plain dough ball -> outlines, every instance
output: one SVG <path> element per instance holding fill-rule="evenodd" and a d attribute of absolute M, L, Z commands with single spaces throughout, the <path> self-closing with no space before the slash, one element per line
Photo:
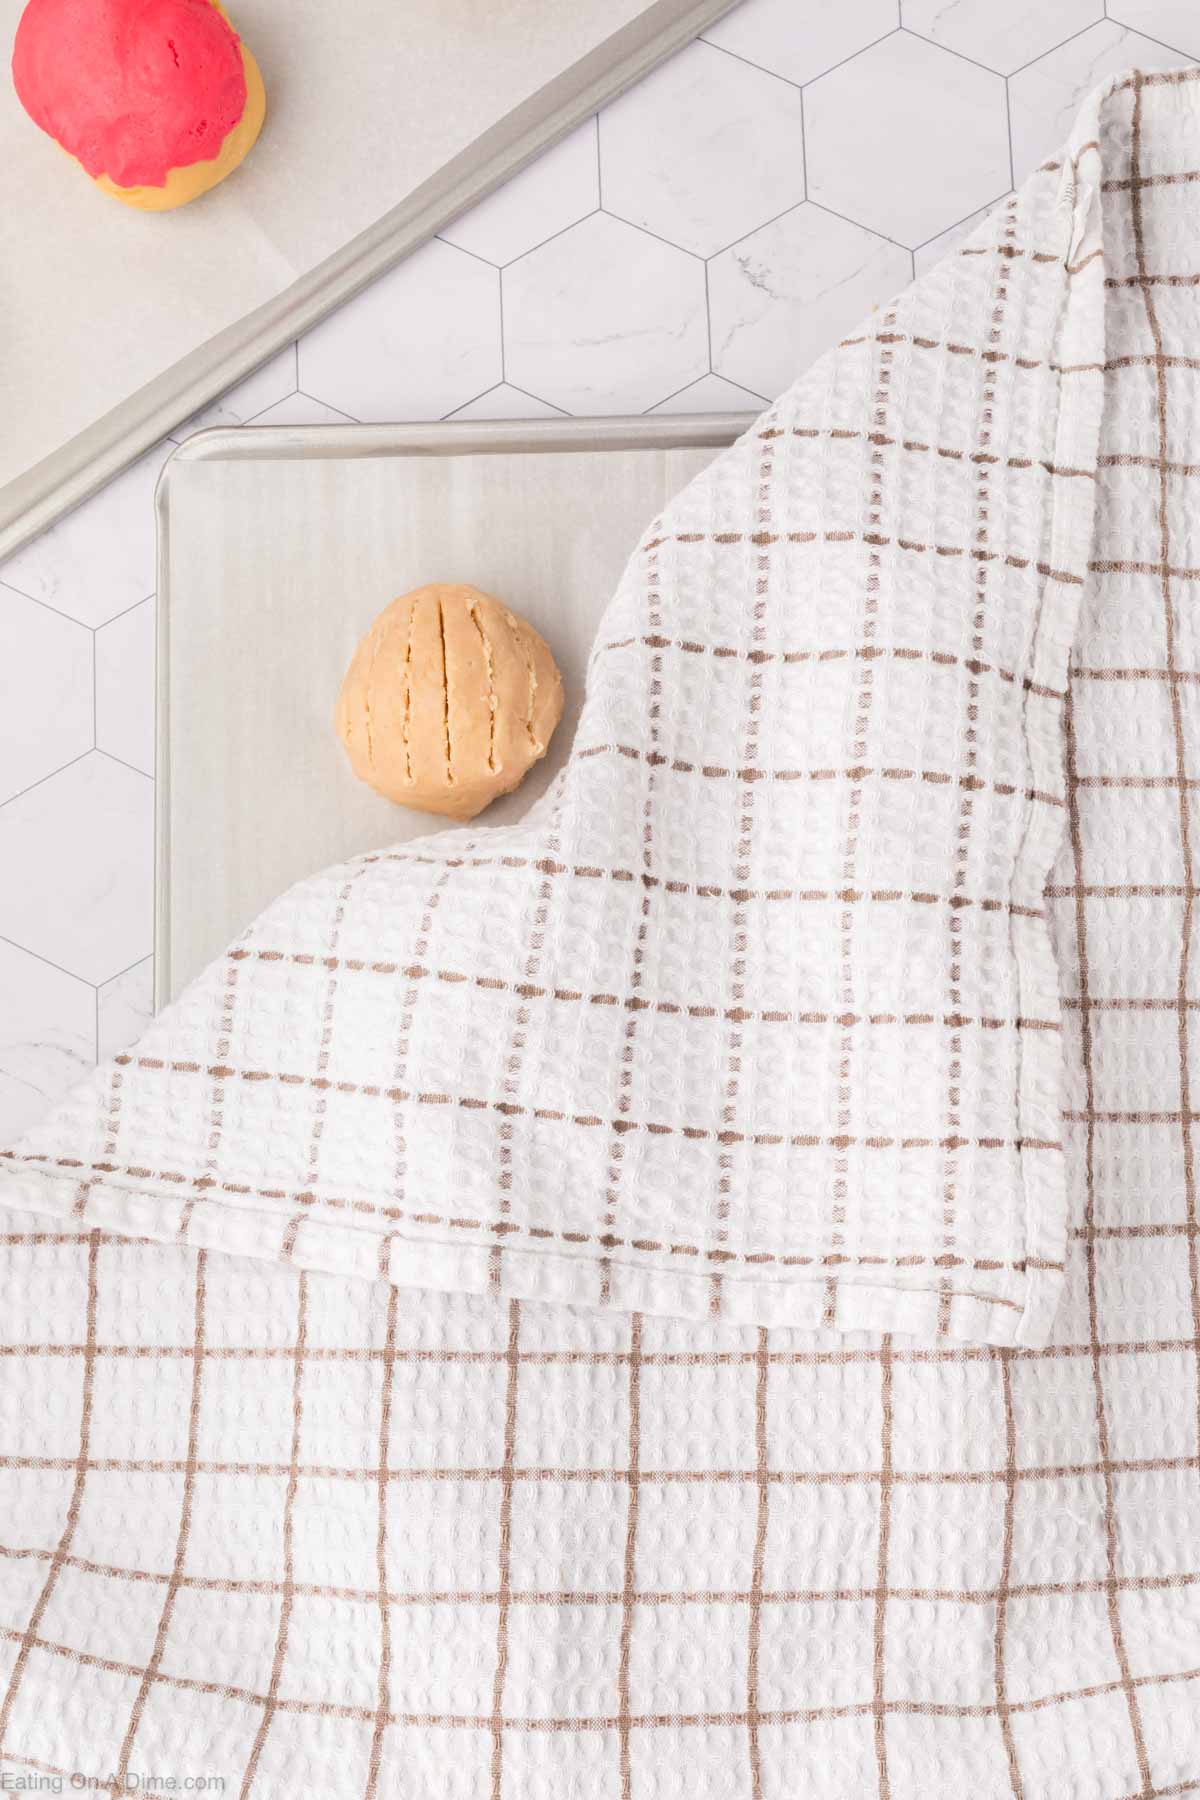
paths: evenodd
<path fill-rule="evenodd" d="M 341 687 L 334 722 L 356 775 L 394 803 L 466 821 L 497 797 L 514 789 L 546 750 L 563 708 L 561 677 L 547 645 L 535 629 L 498 600 L 470 586 L 430 584 L 393 601 L 380 613 L 358 646 Z"/>

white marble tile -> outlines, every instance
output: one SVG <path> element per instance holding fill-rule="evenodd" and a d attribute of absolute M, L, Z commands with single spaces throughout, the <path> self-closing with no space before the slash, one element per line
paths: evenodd
<path fill-rule="evenodd" d="M 98 752 L 92 752 L 0 809 L 0 864 L 6 875 L 0 886 L 0 935 L 96 985 L 151 952 L 153 945 L 153 781 Z"/>
<path fill-rule="evenodd" d="M 1140 32 L 1192 58 L 1200 58 L 1200 9 L 1195 0 L 1109 0 L 1107 15 L 1111 20 Z"/>
<path fill-rule="evenodd" d="M 501 383 L 446 416 L 455 420 L 500 420 L 565 416 L 560 408 L 555 407 L 506 383 Z"/>
<path fill-rule="evenodd" d="M 1105 16 L 1103 0 L 1006 0 L 911 0 L 904 0 L 904 28 L 972 59 L 1002 74 L 1009 74 Z"/>
<path fill-rule="evenodd" d="M 774 399 L 803 369 L 871 310 L 908 283 L 911 271 L 909 255 L 894 244 L 819 208 L 806 203 L 748 237 L 709 263 L 713 367 L 722 375 Z"/>
<path fill-rule="evenodd" d="M 104 984 L 97 991 L 97 1041 L 100 1060 L 105 1060 L 129 1048 L 141 1035 L 153 1016 L 154 957 L 149 956 Z"/>
<path fill-rule="evenodd" d="M 599 123 L 602 204 L 606 210 L 700 256 L 712 255 L 736 238 L 804 198 L 804 133 L 801 95 L 795 86 L 706 44 L 694 42 L 602 111 Z"/>
<path fill-rule="evenodd" d="M 1001 78 L 906 32 L 896 33 L 818 80 L 804 93 L 810 198 L 860 224 L 912 247 L 923 242 L 972 210 L 993 200 L 1011 186 L 1004 82 Z"/>
<path fill-rule="evenodd" d="M 362 421 L 435 419 L 501 380 L 499 273 L 474 256 L 434 239 L 370 286 L 350 304 L 315 327 L 299 343 L 299 386 L 305 393 Z"/>
<path fill-rule="evenodd" d="M 294 345 L 289 345 L 212 403 L 187 419 L 169 435 L 178 442 L 200 430 L 212 427 L 235 427 L 253 420 L 264 410 L 294 391 L 296 384 L 296 351 Z"/>
<path fill-rule="evenodd" d="M 313 398 L 305 393 L 297 391 L 264 410 L 253 422 L 254 426 L 291 425 L 341 425 L 358 422 L 349 414 Z"/>
<path fill-rule="evenodd" d="M 156 601 L 151 597 L 96 632 L 96 747 L 152 776 L 155 768 L 155 665 Z"/>
<path fill-rule="evenodd" d="M 979 209 L 916 249 L 913 257 L 915 274 L 918 278 L 961 245 L 994 208 L 989 206 Z"/>
<path fill-rule="evenodd" d="M 1015 180 L 1018 184 L 1065 141 L 1081 103 L 1108 76 L 1137 66 L 1149 72 L 1184 65 L 1188 58 L 1106 19 L 1014 75 L 1009 83 Z"/>
<path fill-rule="evenodd" d="M 898 0 L 806 0 L 802 15 L 795 0 L 745 0 L 703 33 L 704 39 L 799 84 L 808 82 L 894 29 L 900 24 Z"/>
<path fill-rule="evenodd" d="M 6 942 L 0 940 L 0 1146 L 7 1147 L 85 1075 L 95 1062 L 96 994 L 92 987 Z"/>
<path fill-rule="evenodd" d="M 654 414 L 694 414 L 708 412 L 760 411 L 766 403 L 766 398 L 715 374 L 710 373 L 649 409 Z"/>
<path fill-rule="evenodd" d="M 440 238 L 500 266 L 505 264 L 586 215 L 599 204 L 595 118 L 586 121 L 506 183 L 439 233 Z"/>
<path fill-rule="evenodd" d="M 0 803 L 87 751 L 93 743 L 93 640 L 89 630 L 0 584 Z"/>
<path fill-rule="evenodd" d="M 88 625 L 96 627 L 154 591 L 155 584 L 155 525 L 153 498 L 158 474 L 175 446 L 165 439 L 89 499 L 0 565 L 0 580 Z"/>
<path fill-rule="evenodd" d="M 598 212 L 511 265 L 503 275 L 506 373 L 517 385 L 572 413 L 613 413 L 644 410 L 705 372 L 708 366 L 704 268 L 698 259 L 603 213 Z"/>

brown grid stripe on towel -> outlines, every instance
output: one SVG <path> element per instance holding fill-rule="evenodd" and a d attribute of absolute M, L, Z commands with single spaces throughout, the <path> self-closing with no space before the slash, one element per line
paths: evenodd
<path fill-rule="evenodd" d="M 1001 271 L 1033 362 L 1106 363 L 1096 521 L 1050 507 L 1030 562 L 1093 568 L 1075 637 L 1065 731 L 1065 807 L 1025 809 L 1022 830 L 1066 832 L 1047 888 L 1064 1008 L 1012 992 L 879 1003 L 862 991 L 861 934 L 904 895 L 988 895 L 998 936 L 970 936 L 972 910 L 927 906 L 932 943 L 987 960 L 1011 933 L 1037 932 L 1037 893 L 994 890 L 992 799 L 956 790 L 941 877 L 868 912 L 826 883 L 828 923 L 757 899 L 810 886 L 771 863 L 767 786 L 741 780 L 730 824 L 746 859 L 714 879 L 730 987 L 673 981 L 656 911 L 707 888 L 652 786 L 676 778 L 665 764 L 648 773 L 631 834 L 606 862 L 576 857 L 559 797 L 550 852 L 525 840 L 498 864 L 475 846 L 418 861 L 417 930 L 402 956 L 369 954 L 352 897 L 393 865 L 382 857 L 324 887 L 324 950 L 260 937 L 229 958 L 211 988 L 216 1051 L 190 1059 L 144 1046 L 76 1104 L 76 1129 L 21 1150 L 0 1223 L 0 1768 L 13 1777 L 221 1777 L 226 1794 L 537 1800 L 577 1793 L 609 1800 L 931 1800 L 1154 1800 L 1200 1792 L 1200 1290 L 1192 1135 L 1200 987 L 1192 953 L 1200 637 L 1188 599 L 1200 433 L 1194 369 L 1170 350 L 1198 323 L 1196 287 L 1163 279 L 1200 261 L 1185 202 L 1200 162 L 1196 79 L 1174 75 L 1115 82 L 1076 134 L 1071 244 L 1018 258 L 1060 218 L 1048 178 L 968 245 L 961 267 Z M 703 1265 L 703 1303 L 625 1274 L 635 1242 L 754 1253 L 735 1172 L 761 1136 L 805 1137 L 791 1083 L 802 1067 L 835 1110 L 872 1066 L 860 1049 L 920 1018 L 943 1095 L 970 1043 L 968 1015 L 1026 1053 L 1066 1045 L 1062 1126 L 1070 1203 L 1062 1299 L 1040 1342 L 993 1342 L 994 1316 L 959 1309 L 951 1284 L 1015 1277 L 1031 1246 L 962 1235 L 978 1146 L 935 1141 L 922 1262 L 953 1236 L 957 1273 L 936 1266 L 924 1332 L 799 1330 L 791 1320 L 734 1319 L 730 1264 Z M 703 1006 L 731 1160 L 694 1165 L 695 1209 L 646 1229 L 637 1119 L 654 1120 L 636 1072 L 590 1133 L 601 1145 L 585 1226 L 522 1210 L 524 1181 L 546 1153 L 522 1079 L 543 1013 L 602 1016 L 617 1058 L 673 1003 Z M 505 1073 L 502 1198 L 460 1214 L 458 1196 L 414 1187 L 428 1153 L 413 1093 L 475 1091 L 425 1079 L 438 992 L 497 999 L 492 1049 Z M 835 961 L 828 1006 L 776 995 L 781 1082 L 754 1087 L 740 987 L 772 914 Z M 986 633 L 993 604 L 1019 603 L 988 563 L 981 658 L 975 582 L 924 595 L 932 637 L 951 594 L 968 612 L 944 704 L 984 729 L 983 665 L 1008 668 L 1025 707 L 1062 703 L 1052 665 Z M 555 899 L 564 881 L 599 896 L 628 888 L 639 978 L 560 981 Z M 278 981 L 274 1029 L 304 1033 L 286 1009 L 291 958 L 311 961 L 325 1085 L 298 1116 L 251 997 L 256 966 Z M 438 934 L 458 880 L 520 885 L 524 909 L 507 954 L 455 960 Z M 672 693 L 703 710 L 721 659 L 679 655 L 667 621 L 629 634 L 673 742 Z M 163 1180 L 123 1213 L 95 1205 L 109 1183 L 135 1197 L 140 1141 L 168 1072 L 174 1101 L 198 1108 L 201 1160 L 153 1145 Z M 297 1175 L 258 1197 L 225 1158 L 248 1094 L 282 1155 L 302 1118 Z M 382 1117 L 397 1206 L 338 1188 L 338 1100 L 366 1133 Z M 1055 337 L 1063 258 L 1110 282 L 1103 357 Z M 345 1067 L 337 1010 L 355 982 L 384 990 L 395 976 L 393 1035 Z M 793 404 L 831 443 L 852 402 L 834 359 Z M 839 1135 L 829 1191 L 851 1217 L 868 1151 L 858 1121 Z M 903 518 L 914 480 L 887 441 L 855 469 Z M 601 1272 L 568 1306 L 553 1271 L 535 1285 L 536 1235 Z M 1088 399 L 1066 398 L 1044 461 L 1083 468 Z M 884 623 L 805 616 L 797 601 L 787 641 L 825 633 L 873 649 Z M 804 506 L 803 472 L 773 440 L 770 506 L 788 517 Z M 865 735 L 892 693 L 870 657 L 846 694 Z M 321 1269 L 339 1196 L 364 1241 L 361 1265 Z M 995 463 L 985 483 L 989 544 L 1013 528 L 1010 477 Z M 820 1259 L 829 1244 L 777 1235 L 770 1208 L 752 1220 L 770 1257 Z M 677 586 L 711 579 L 715 550 L 694 541 L 663 572 Z M 740 694 L 773 717 L 788 667 L 776 656 Z M 420 1273 L 394 1259 L 420 1211 L 434 1220 Z M 764 742 L 738 712 L 730 767 L 757 769 Z M 908 340 L 881 327 L 870 404 Z M 446 1242 L 456 1217 L 481 1250 L 478 1282 Z M 894 1283 L 887 1245 L 853 1238 L 846 1251 Z M 995 315 L 998 273 L 972 294 L 976 332 Z M 783 540 L 759 548 L 772 584 L 791 580 Z M 796 1061 L 810 1009 L 828 1062 Z M 572 1154 L 562 1133 L 550 1140 L 567 1209 Z M 944 441 L 907 415 L 880 438 Z M 970 317 L 915 335 L 972 342 Z M 880 588 L 910 579 L 877 545 Z M 1102 170 L 1104 257 L 1089 249 Z M 527 1227 L 523 1258 L 487 1220 Z M 1060 377 L 1065 396 L 1099 379 L 1093 366 Z M 995 418 L 1015 396 L 995 362 Z M 983 500 L 977 472 L 946 504 Z M 712 619 L 710 642 L 733 644 L 732 619 Z M 256 1198 L 280 1229 L 253 1237 Z M 829 1273 L 809 1275 L 824 1311 Z"/>

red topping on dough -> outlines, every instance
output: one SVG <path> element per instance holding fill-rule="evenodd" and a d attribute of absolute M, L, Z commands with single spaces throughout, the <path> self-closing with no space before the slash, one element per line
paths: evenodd
<path fill-rule="evenodd" d="M 18 26 L 11 68 L 17 93 L 28 114 L 94 177 L 106 175 L 119 186 L 163 186 L 171 169 L 213 159 L 246 108 L 246 84 L 238 37 L 212 0 L 29 0 Z"/>

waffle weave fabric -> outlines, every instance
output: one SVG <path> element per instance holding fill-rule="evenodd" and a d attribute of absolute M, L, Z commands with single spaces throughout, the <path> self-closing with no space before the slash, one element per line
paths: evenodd
<path fill-rule="evenodd" d="M 1040 172 L 972 247 L 914 286 L 820 362 L 648 527 L 601 625 L 571 761 L 535 810 L 513 829 L 456 832 L 345 863 L 288 891 L 145 1035 L 19 1146 L 20 1193 L 34 1206 L 113 1228 L 415 1285 L 766 1325 L 880 1329 L 1003 1343 L 1043 1341 L 1062 1281 L 1066 1208 L 1060 1110 L 1061 1010 L 1042 892 L 1066 820 L 1062 720 L 1069 654 L 1090 547 L 1099 406 L 1103 263 L 1080 246 L 1087 223 L 1058 168 Z"/>
<path fill-rule="evenodd" d="M 1069 147 L 947 262 L 822 361 L 649 529 L 603 626 L 572 762 L 525 824 L 361 859 L 289 893 L 156 1026 L 7 1156 L 0 1194 L 0 1773 L 101 1783 L 218 1779 L 239 1795 L 489 1800 L 862 1800 L 1142 1800 L 1200 1792 L 1200 1271 L 1193 1154 L 1193 901 L 1200 639 L 1195 626 L 1200 75 L 1122 76 L 1088 104 Z"/>

